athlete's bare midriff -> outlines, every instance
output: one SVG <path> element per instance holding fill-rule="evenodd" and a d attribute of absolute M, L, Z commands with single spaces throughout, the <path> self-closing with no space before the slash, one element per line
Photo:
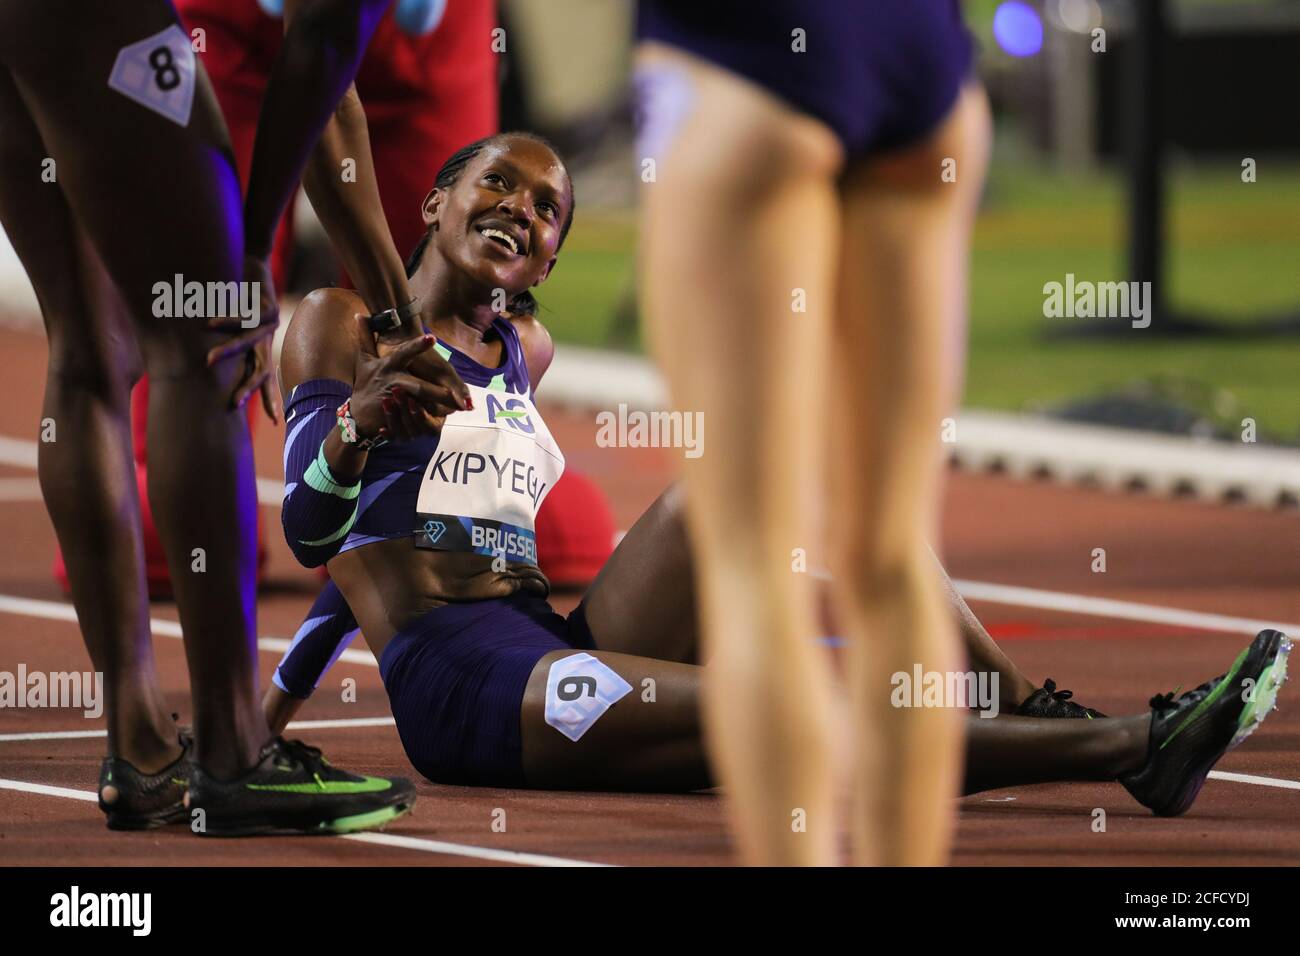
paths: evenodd
<path fill-rule="evenodd" d="M 545 598 L 549 592 L 549 582 L 536 566 L 508 563 L 504 570 L 495 570 L 493 557 L 464 552 L 431 551 L 417 548 L 411 536 L 368 544 L 340 554 L 328 562 L 329 572 L 345 597 L 372 651 L 378 656 L 392 636 L 430 610 L 444 605 L 508 597 L 522 590 Z"/>

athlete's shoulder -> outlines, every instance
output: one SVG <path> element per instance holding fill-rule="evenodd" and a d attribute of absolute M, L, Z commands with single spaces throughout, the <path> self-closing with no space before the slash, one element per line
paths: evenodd
<path fill-rule="evenodd" d="M 536 389 L 554 357 L 554 344 L 550 333 L 539 319 L 534 315 L 512 315 L 508 317 L 518 335 L 532 388 Z"/>
<path fill-rule="evenodd" d="M 299 303 L 286 330 L 280 354 L 281 383 L 288 390 L 300 382 L 318 378 L 331 378 L 351 383 L 358 347 L 358 326 L 354 318 L 357 314 L 366 315 L 369 311 L 358 294 L 351 290 L 336 288 L 322 288 L 312 292 Z"/>

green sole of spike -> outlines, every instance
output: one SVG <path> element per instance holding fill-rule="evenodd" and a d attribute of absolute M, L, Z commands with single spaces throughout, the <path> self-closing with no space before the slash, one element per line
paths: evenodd
<path fill-rule="evenodd" d="M 411 805 L 399 805 L 365 813 L 336 819 L 320 825 L 320 829 L 324 832 L 339 834 L 355 832 L 379 827 L 405 814 L 411 809 Z"/>
<path fill-rule="evenodd" d="M 1259 679 L 1254 688 L 1253 699 L 1246 702 L 1238 721 L 1238 729 L 1230 746 L 1234 747 L 1250 735 L 1274 706 L 1278 691 L 1286 679 L 1287 663 L 1292 644 L 1289 639 L 1284 639 L 1273 662 L 1261 671 Z"/>

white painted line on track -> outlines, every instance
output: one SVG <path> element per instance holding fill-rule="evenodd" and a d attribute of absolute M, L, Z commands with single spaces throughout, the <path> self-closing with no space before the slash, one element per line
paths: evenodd
<path fill-rule="evenodd" d="M 0 614 L 11 614 L 77 623 L 75 608 L 69 603 L 26 598 L 0 594 Z M 180 622 L 155 617 L 150 620 L 152 634 L 178 638 L 183 637 Z M 339 659 L 350 663 L 373 667 L 377 667 L 377 660 L 368 650 L 348 648 L 341 653 Z M 266 636 L 258 639 L 259 650 L 282 655 L 292 643 L 288 639 Z"/>
<path fill-rule="evenodd" d="M 515 851 L 488 848 L 378 832 L 363 832 L 343 835 L 337 838 L 380 846 L 484 860 L 492 862 L 542 867 L 603 867 L 607 864 Z M 97 803 L 98 797 L 94 791 L 85 791 L 0 778 L 0 789 Z M 316 841 L 320 837 L 310 837 Z"/>
<path fill-rule="evenodd" d="M 372 844 L 481 859 L 494 862 L 543 867 L 605 867 L 611 864 L 606 864 L 521 852 L 483 848 L 386 833 L 359 833 L 347 835 L 343 838 Z"/>
<path fill-rule="evenodd" d="M 96 793 L 92 791 L 85 791 L 0 778 L 0 790 L 11 790 L 39 795 L 93 802 L 97 802 L 98 798 Z"/>
<path fill-rule="evenodd" d="M 1208 774 L 1211 779 L 1296 790 L 1300 790 L 1300 781 L 1297 781 L 1231 772 L 1212 771 Z"/>
<path fill-rule="evenodd" d="M 0 742 L 17 742 L 51 740 L 107 738 L 107 729 L 98 729 L 96 730 L 70 731 L 49 731 L 18 733 L 0 734 Z"/>
<path fill-rule="evenodd" d="M 0 464 L 33 469 L 37 469 L 38 442 L 0 436 Z M 283 498 L 283 483 L 281 479 L 257 477 L 257 490 L 259 505 L 280 508 Z M 7 499 L 0 493 L 0 500 L 32 500 L 27 498 L 19 499 Z M 35 498 L 40 499 L 39 485 L 37 486 Z"/>
<path fill-rule="evenodd" d="M 395 726 L 395 718 L 389 717 L 347 718 L 294 721 L 287 725 L 286 730 L 316 730 Z M 13 742 L 70 739 L 106 738 L 107 729 L 91 730 L 61 731 L 44 731 L 21 733 L 0 734 L 0 742 Z"/>
<path fill-rule="evenodd" d="M 1254 635 L 1262 629 L 1273 628 L 1292 635 L 1300 635 L 1300 624 L 1289 624 L 1271 620 L 1243 618 L 1051 591 L 965 580 L 954 580 L 953 584 L 966 599 L 1018 606 L 1059 611 L 1084 615 L 1133 620 L 1204 630 Z"/>
<path fill-rule="evenodd" d="M 0 502 L 24 502 L 43 501 L 39 481 L 34 478 L 0 478 Z"/>
<path fill-rule="evenodd" d="M 38 462 L 38 443 L 33 441 L 0 436 L 0 464 L 36 469 Z"/>

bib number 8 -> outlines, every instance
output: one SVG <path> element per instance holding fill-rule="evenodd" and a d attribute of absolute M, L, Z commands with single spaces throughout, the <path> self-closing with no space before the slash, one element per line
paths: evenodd
<path fill-rule="evenodd" d="M 181 76 L 174 64 L 173 54 L 169 48 L 164 46 L 154 49 L 149 56 L 149 62 L 155 73 L 155 81 L 158 87 L 165 92 L 176 88 L 181 83 Z"/>
<path fill-rule="evenodd" d="M 573 676 L 564 678 L 557 686 L 556 693 L 559 699 L 565 701 L 573 701 L 585 696 L 596 697 L 597 683 L 595 677 L 585 676 Z"/>

